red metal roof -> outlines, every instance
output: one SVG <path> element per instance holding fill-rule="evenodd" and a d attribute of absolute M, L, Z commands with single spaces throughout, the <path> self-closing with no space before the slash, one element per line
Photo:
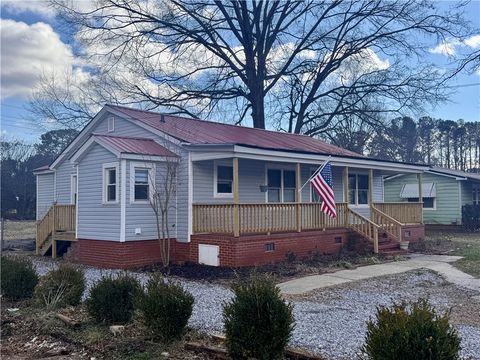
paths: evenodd
<path fill-rule="evenodd" d="M 100 140 L 115 150 L 121 153 L 135 154 L 139 155 L 162 156 L 177 156 L 177 155 L 163 146 L 155 142 L 154 140 L 146 138 L 124 137 L 116 136 L 93 134 L 94 138 L 96 138 Z"/>
<path fill-rule="evenodd" d="M 338 147 L 308 136 L 245 127 L 214 122 L 169 115 L 163 115 L 159 113 L 128 108 L 120 106 L 108 105 L 107 106 L 127 116 L 168 134 L 182 141 L 194 144 L 231 144 L 252 146 L 267 149 L 294 151 L 344 156 L 363 157 L 363 155 Z"/>

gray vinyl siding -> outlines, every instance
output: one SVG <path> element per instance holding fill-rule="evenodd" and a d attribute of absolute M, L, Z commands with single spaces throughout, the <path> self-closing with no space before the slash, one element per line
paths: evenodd
<path fill-rule="evenodd" d="M 141 166 L 141 163 L 129 161 L 127 161 L 127 177 L 126 200 L 126 229 L 125 231 L 126 241 L 133 240 L 147 240 L 159 238 L 158 237 L 155 214 L 150 203 L 139 203 L 131 202 L 130 199 L 132 189 L 131 187 L 134 183 L 134 174 L 130 172 L 131 170 L 131 164 Z M 168 226 L 169 226 L 170 237 L 172 238 L 176 237 L 176 205 L 177 201 L 174 197 L 170 203 L 171 208 L 169 212 Z M 166 167 L 165 163 L 157 163 L 155 165 L 155 186 L 161 191 L 162 182 L 165 181 Z M 141 234 L 135 235 L 135 228 L 141 228 Z"/>
<path fill-rule="evenodd" d="M 46 174 L 40 174 L 36 176 L 37 188 L 36 219 L 39 220 L 42 218 L 54 202 L 54 173 L 48 173 Z"/>
<path fill-rule="evenodd" d="M 94 145 L 83 158 L 79 163 L 78 184 L 78 201 L 77 205 L 78 217 L 78 222 L 77 226 L 78 238 L 83 239 L 112 240 L 119 241 L 120 237 L 120 200 L 118 203 L 105 205 L 102 202 L 103 180 L 103 164 L 107 163 L 118 162 L 118 159 L 110 152 L 98 145 Z M 121 176 L 119 176 L 119 186 L 121 190 Z"/>
<path fill-rule="evenodd" d="M 119 136 L 138 137 L 158 139 L 158 136 L 151 132 L 136 124 L 131 121 L 120 118 L 115 115 L 115 124 L 113 132 L 108 132 L 108 121 L 109 115 L 100 121 L 97 125 L 92 131 L 93 133 L 100 134 L 105 134 L 115 136 Z"/>
<path fill-rule="evenodd" d="M 464 205 L 468 205 L 473 203 L 473 194 L 472 196 L 473 189 L 473 183 L 474 182 L 466 180 L 468 181 L 461 181 L 461 196 L 462 206 Z"/>
<path fill-rule="evenodd" d="M 460 196 L 459 191 L 459 181 L 453 178 L 431 174 L 423 174 L 423 182 L 436 183 L 436 210 L 423 210 L 424 222 L 427 224 L 443 224 L 448 225 L 454 223 L 461 224 L 461 217 L 459 200 Z M 405 175 L 384 181 L 385 191 L 385 202 L 402 202 L 407 200 L 400 198 L 400 193 L 404 184 L 411 183 L 417 183 L 416 175 Z"/>
<path fill-rule="evenodd" d="M 71 175 L 76 173 L 76 169 L 73 165 L 69 160 L 65 160 L 56 170 L 56 191 L 55 189 L 56 196 L 56 200 L 58 204 L 71 204 Z"/>

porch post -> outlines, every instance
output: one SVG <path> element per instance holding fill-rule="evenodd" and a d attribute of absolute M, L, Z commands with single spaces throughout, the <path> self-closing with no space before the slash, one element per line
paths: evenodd
<path fill-rule="evenodd" d="M 234 205 L 233 212 L 233 225 L 234 237 L 239 237 L 240 233 L 240 229 L 239 208 L 239 179 L 238 162 L 238 158 L 234 157 L 233 160 L 233 185 L 232 183 L 233 189 L 233 201 Z"/>
<path fill-rule="evenodd" d="M 423 194 L 422 177 L 422 173 L 419 173 L 417 174 L 418 186 L 419 202 L 422 204 L 420 209 L 420 223 L 423 223 Z"/>
<path fill-rule="evenodd" d="M 369 186 L 368 195 L 369 207 L 372 208 L 373 206 L 373 178 L 374 174 L 373 173 L 373 169 L 370 169 L 369 172 Z"/>
<path fill-rule="evenodd" d="M 301 207 L 300 203 L 302 202 L 302 198 L 300 189 L 301 187 L 301 168 L 300 163 L 296 163 L 296 197 L 295 195 L 296 202 L 295 206 L 296 208 L 296 222 L 297 232 L 301 232 Z"/>
<path fill-rule="evenodd" d="M 344 218 L 344 222 L 346 227 L 349 227 L 348 202 L 349 202 L 348 195 L 349 197 L 349 184 L 348 180 L 349 174 L 349 170 L 348 166 L 345 166 L 343 172 L 343 200 L 346 204 L 346 212 Z"/>

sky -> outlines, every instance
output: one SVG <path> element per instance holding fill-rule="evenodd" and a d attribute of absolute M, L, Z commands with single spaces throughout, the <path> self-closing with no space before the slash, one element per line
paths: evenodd
<path fill-rule="evenodd" d="M 75 46 L 70 34 L 63 31 L 55 16 L 55 12 L 42 1 L 3 1 L 1 3 L 0 29 L 1 37 L 0 51 L 1 59 L 1 88 L 0 129 L 2 137 L 9 139 L 21 139 L 31 143 L 37 142 L 41 134 L 52 128 L 34 119 L 25 109 L 32 91 L 38 84 L 39 75 L 78 70 L 81 66 L 78 58 L 74 56 Z M 433 108 L 426 108 L 424 113 L 417 116 L 427 115 L 437 118 L 471 121 L 480 121 L 480 71 L 473 74 L 461 73 L 447 84 L 453 92 L 449 103 L 441 104 Z M 449 57 L 461 48 L 480 49 L 480 33 L 463 44 L 438 44 L 431 49 L 428 61 L 434 61 L 440 68 L 449 62 Z M 480 28 L 480 0 L 469 3 L 466 15 L 475 28 Z M 439 7 L 452 5 L 447 1 L 439 3 Z M 89 5 L 86 0 L 82 4 Z"/>

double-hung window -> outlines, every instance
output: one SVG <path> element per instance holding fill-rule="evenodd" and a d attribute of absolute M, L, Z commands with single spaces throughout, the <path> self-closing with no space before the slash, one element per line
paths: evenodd
<path fill-rule="evenodd" d="M 215 164 L 215 176 L 216 180 L 214 186 L 214 193 L 215 197 L 233 197 L 233 165 Z"/>
<path fill-rule="evenodd" d="M 137 168 L 136 166 L 134 176 L 134 201 L 148 201 L 149 197 L 149 169 L 145 168 Z"/>
<path fill-rule="evenodd" d="M 348 178 L 349 186 L 348 203 L 352 205 L 367 205 L 369 196 L 369 176 L 361 174 L 349 174 Z"/>
<path fill-rule="evenodd" d="M 130 203 L 133 204 L 137 203 L 140 204 L 148 204 L 150 200 L 154 194 L 155 189 L 153 187 L 155 183 L 155 173 L 156 169 L 155 164 L 151 163 L 143 162 L 130 162 L 129 179 L 129 193 Z"/>
<path fill-rule="evenodd" d="M 480 205 L 480 186 L 474 186 L 472 190 L 472 200 L 474 205 Z"/>
<path fill-rule="evenodd" d="M 267 187 L 268 185 L 267 198 L 268 202 L 295 202 L 296 180 L 296 175 L 294 170 L 274 169 L 267 169 Z"/>
<path fill-rule="evenodd" d="M 435 202 L 435 198 L 433 197 L 423 197 L 423 209 L 431 210 L 435 210 L 436 209 Z M 418 197 L 416 198 L 407 198 L 407 201 L 413 203 L 417 203 L 419 202 L 419 198 Z"/>
<path fill-rule="evenodd" d="M 110 203 L 118 203 L 118 164 L 105 164 L 103 168 L 104 169 L 103 176 L 103 182 L 104 186 L 103 191 L 103 202 L 107 204 Z"/>

